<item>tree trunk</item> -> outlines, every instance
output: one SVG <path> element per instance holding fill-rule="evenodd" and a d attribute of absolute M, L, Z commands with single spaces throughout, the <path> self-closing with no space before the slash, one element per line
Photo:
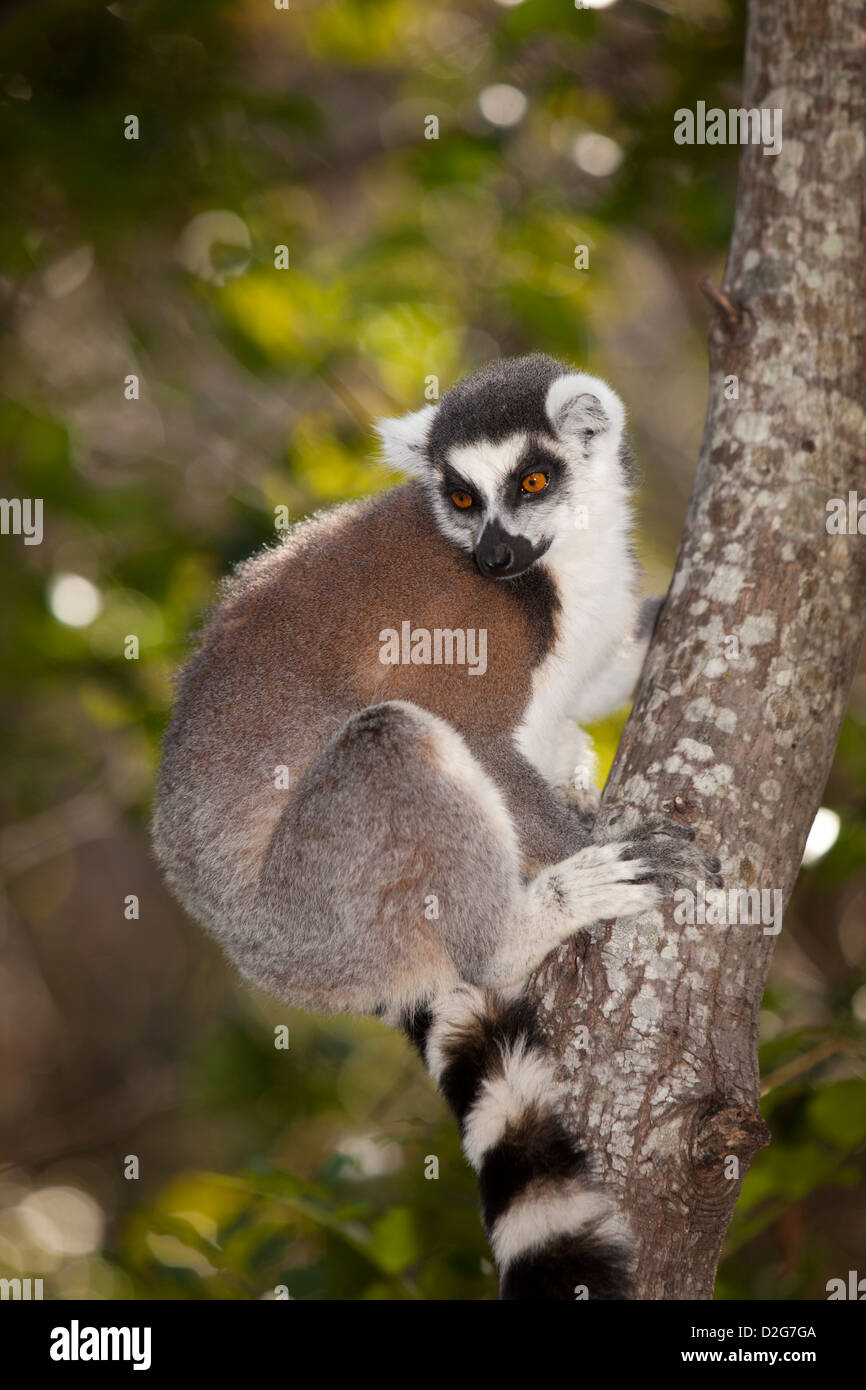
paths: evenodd
<path fill-rule="evenodd" d="M 783 148 L 775 157 L 756 145 L 743 148 L 734 231 L 720 310 L 711 324 L 709 405 L 700 461 L 675 573 L 638 694 L 603 797 L 650 811 L 666 810 L 695 827 L 701 845 L 722 857 L 726 889 L 779 890 L 787 905 L 830 766 L 866 623 L 866 535 L 829 533 L 827 501 L 866 495 L 866 253 L 866 37 L 863 0 L 750 0 L 743 105 L 783 111 Z M 606 925 L 577 955 L 566 946 L 543 967 L 535 983 L 547 1034 L 572 1090 L 572 1122 L 598 1156 L 600 1171 L 632 1223 L 638 1247 L 637 1298 L 710 1298 L 722 1243 L 750 1156 L 768 1138 L 758 1112 L 757 1018 L 776 936 L 756 925 L 676 925 L 673 902 L 660 911 Z M 724 381 L 737 377 L 739 398 L 727 399 Z"/>

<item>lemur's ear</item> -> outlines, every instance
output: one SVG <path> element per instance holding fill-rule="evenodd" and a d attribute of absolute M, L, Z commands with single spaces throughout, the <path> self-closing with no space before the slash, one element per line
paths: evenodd
<path fill-rule="evenodd" d="M 429 467 L 429 461 L 426 455 L 426 447 L 432 422 L 438 406 L 428 405 L 420 410 L 396 419 L 383 419 L 376 423 L 375 429 L 381 439 L 385 456 L 389 464 L 398 472 L 418 476 L 424 474 Z"/>
<path fill-rule="evenodd" d="M 625 426 L 625 408 L 616 393 L 601 380 L 583 373 L 569 373 L 556 379 L 549 388 L 545 404 L 546 412 L 556 434 L 565 441 L 577 443 L 588 450 L 601 443 L 617 452 Z"/>

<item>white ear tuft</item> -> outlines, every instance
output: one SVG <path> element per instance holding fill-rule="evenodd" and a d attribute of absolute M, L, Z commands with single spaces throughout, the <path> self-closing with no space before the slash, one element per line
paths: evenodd
<path fill-rule="evenodd" d="M 617 449 L 625 427 L 625 410 L 622 402 L 615 392 L 600 379 L 583 373 L 569 373 L 556 379 L 549 388 L 545 404 L 546 412 L 557 435 L 566 440 L 578 441 L 590 449 L 598 436 L 605 435 L 604 444 Z"/>
<path fill-rule="evenodd" d="M 390 418 L 382 419 L 374 426 L 381 440 L 385 456 L 389 464 L 398 472 L 418 476 L 424 474 L 429 464 L 425 451 L 431 425 L 438 406 L 430 405 L 396 419 Z"/>

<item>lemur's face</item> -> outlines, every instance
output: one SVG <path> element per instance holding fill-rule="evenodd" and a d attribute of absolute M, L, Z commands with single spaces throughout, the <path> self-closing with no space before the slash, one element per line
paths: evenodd
<path fill-rule="evenodd" d="M 555 443 L 519 432 L 500 441 L 483 440 L 451 447 L 443 459 L 432 464 L 432 497 L 442 531 L 466 551 L 471 551 L 484 576 L 502 580 L 520 575 L 548 550 L 562 523 L 570 492 L 568 459 L 557 453 Z"/>
<path fill-rule="evenodd" d="M 482 575 L 505 581 L 524 573 L 560 539 L 575 537 L 575 507 L 591 498 L 593 490 L 622 480 L 620 456 L 624 411 L 618 397 L 600 380 L 575 372 L 547 357 L 535 356 L 498 362 L 449 390 L 440 403 L 394 421 L 382 421 L 378 428 L 391 464 L 424 480 L 441 533 L 474 557 Z"/>

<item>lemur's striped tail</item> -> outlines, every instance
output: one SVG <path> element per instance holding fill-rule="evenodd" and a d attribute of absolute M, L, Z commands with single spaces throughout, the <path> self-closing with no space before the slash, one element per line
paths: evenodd
<path fill-rule="evenodd" d="M 465 1154 L 478 1173 L 484 1223 L 500 1275 L 500 1299 L 536 1301 L 611 1300 L 631 1298 L 632 1247 L 629 1232 L 606 1195 L 591 1180 L 587 1154 L 566 1129 L 560 1115 L 553 1065 L 539 1035 L 534 1006 L 524 998 L 509 1002 L 464 985 L 402 1023 L 458 1119 Z"/>

